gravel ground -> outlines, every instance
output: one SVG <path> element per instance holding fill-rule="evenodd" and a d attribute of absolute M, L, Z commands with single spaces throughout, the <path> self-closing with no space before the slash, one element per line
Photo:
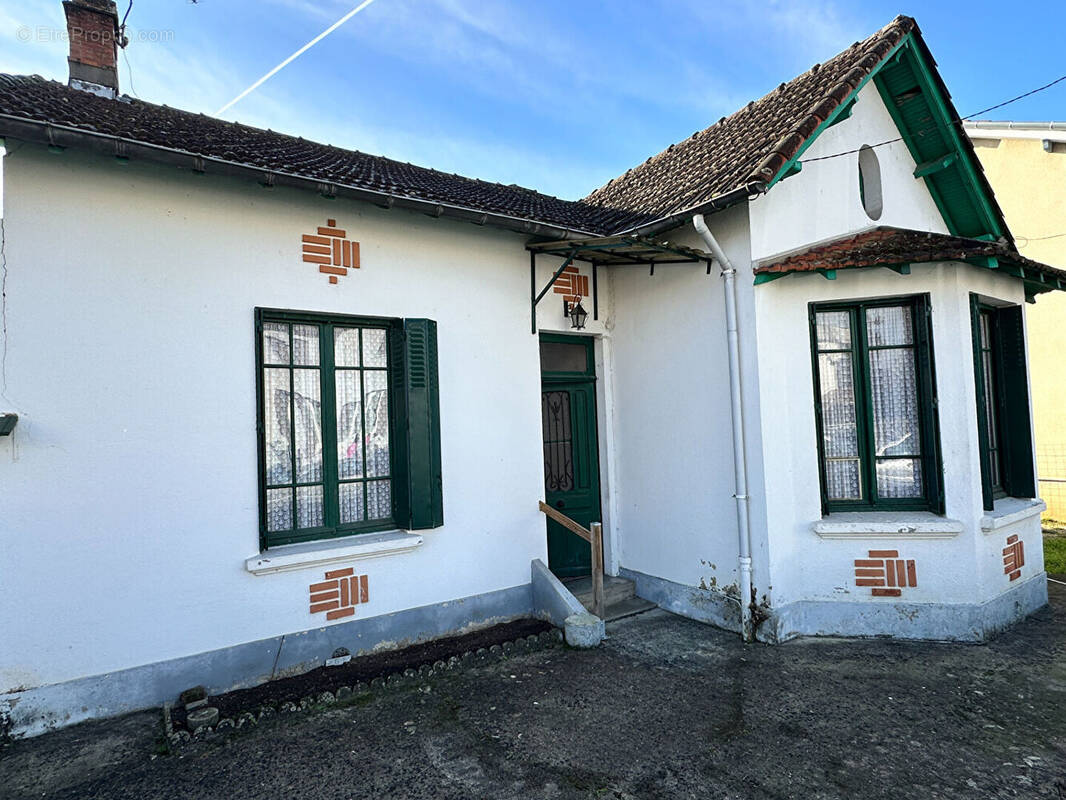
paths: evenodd
<path fill-rule="evenodd" d="M 384 690 L 360 705 L 267 718 L 257 726 L 185 746 L 175 755 L 158 755 L 159 714 L 147 713 L 82 725 L 7 746 L 0 753 L 0 796 L 7 798 L 228 798 L 292 797 L 311 798 L 857 798 L 1066 798 L 1066 586 L 1051 585 L 1052 605 L 986 646 L 863 640 L 808 639 L 777 646 L 743 645 L 735 636 L 658 610 L 608 625 L 609 640 L 593 652 L 553 648 L 430 679 L 421 686 Z"/>

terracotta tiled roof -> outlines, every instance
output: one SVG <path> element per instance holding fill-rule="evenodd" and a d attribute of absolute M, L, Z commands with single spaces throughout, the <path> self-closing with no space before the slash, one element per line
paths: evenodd
<path fill-rule="evenodd" d="M 995 257 L 1007 263 L 1055 278 L 1066 279 L 1066 271 L 1045 265 L 1022 256 L 1003 242 L 990 242 L 943 234 L 888 227 L 879 227 L 868 231 L 802 250 L 780 259 L 756 265 L 755 274 L 801 272 L 842 269 L 853 267 L 881 266 L 963 260 L 984 257 Z"/>
<path fill-rule="evenodd" d="M 906 34 L 918 27 L 912 19 L 901 16 L 877 33 L 680 144 L 673 146 L 580 201 L 566 201 L 517 186 L 477 180 L 136 100 L 126 97 L 116 100 L 98 97 L 37 76 L 0 75 L 0 135 L 10 135 L 11 120 L 26 120 L 116 137 L 152 146 L 301 178 L 521 219 L 599 235 L 615 233 L 652 222 L 670 213 L 696 206 L 736 188 L 768 182 L 819 125 Z"/>
<path fill-rule="evenodd" d="M 93 95 L 38 76 L 0 75 L 0 115 L 65 126 L 262 169 L 295 174 L 301 177 L 506 215 L 594 233 L 610 229 L 617 218 L 632 219 L 634 215 L 597 208 L 578 201 L 567 201 L 517 186 L 478 180 L 299 138 L 124 97 L 117 100 Z M 7 133 L 4 119 L 0 119 L 0 135 Z"/>
<path fill-rule="evenodd" d="M 769 183 L 815 130 L 829 116 L 907 34 L 918 29 L 915 20 L 902 15 L 871 36 L 778 88 L 725 119 L 670 147 L 585 197 L 586 203 L 661 218 L 700 205 L 739 187 Z"/>

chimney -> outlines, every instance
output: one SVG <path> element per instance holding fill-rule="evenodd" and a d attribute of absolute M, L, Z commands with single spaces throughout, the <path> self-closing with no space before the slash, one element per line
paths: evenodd
<path fill-rule="evenodd" d="M 66 17 L 69 43 L 69 87 L 112 98 L 118 94 L 117 47 L 119 35 L 119 23 L 116 5 L 112 0 L 64 0 L 63 5 Z"/>

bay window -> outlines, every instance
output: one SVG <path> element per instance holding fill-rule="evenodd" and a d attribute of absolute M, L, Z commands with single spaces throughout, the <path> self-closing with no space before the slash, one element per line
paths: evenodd
<path fill-rule="evenodd" d="M 810 305 L 816 420 L 818 432 L 823 511 L 898 510 L 927 510 L 942 513 L 942 491 L 928 297 L 920 296 L 869 301 Z"/>

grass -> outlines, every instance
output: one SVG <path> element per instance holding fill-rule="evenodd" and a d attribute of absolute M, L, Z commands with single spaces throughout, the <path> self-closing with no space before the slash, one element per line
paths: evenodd
<path fill-rule="evenodd" d="M 1058 535 L 1044 535 L 1044 555 L 1045 571 L 1050 574 L 1059 574 L 1066 573 L 1066 536 Z"/>

